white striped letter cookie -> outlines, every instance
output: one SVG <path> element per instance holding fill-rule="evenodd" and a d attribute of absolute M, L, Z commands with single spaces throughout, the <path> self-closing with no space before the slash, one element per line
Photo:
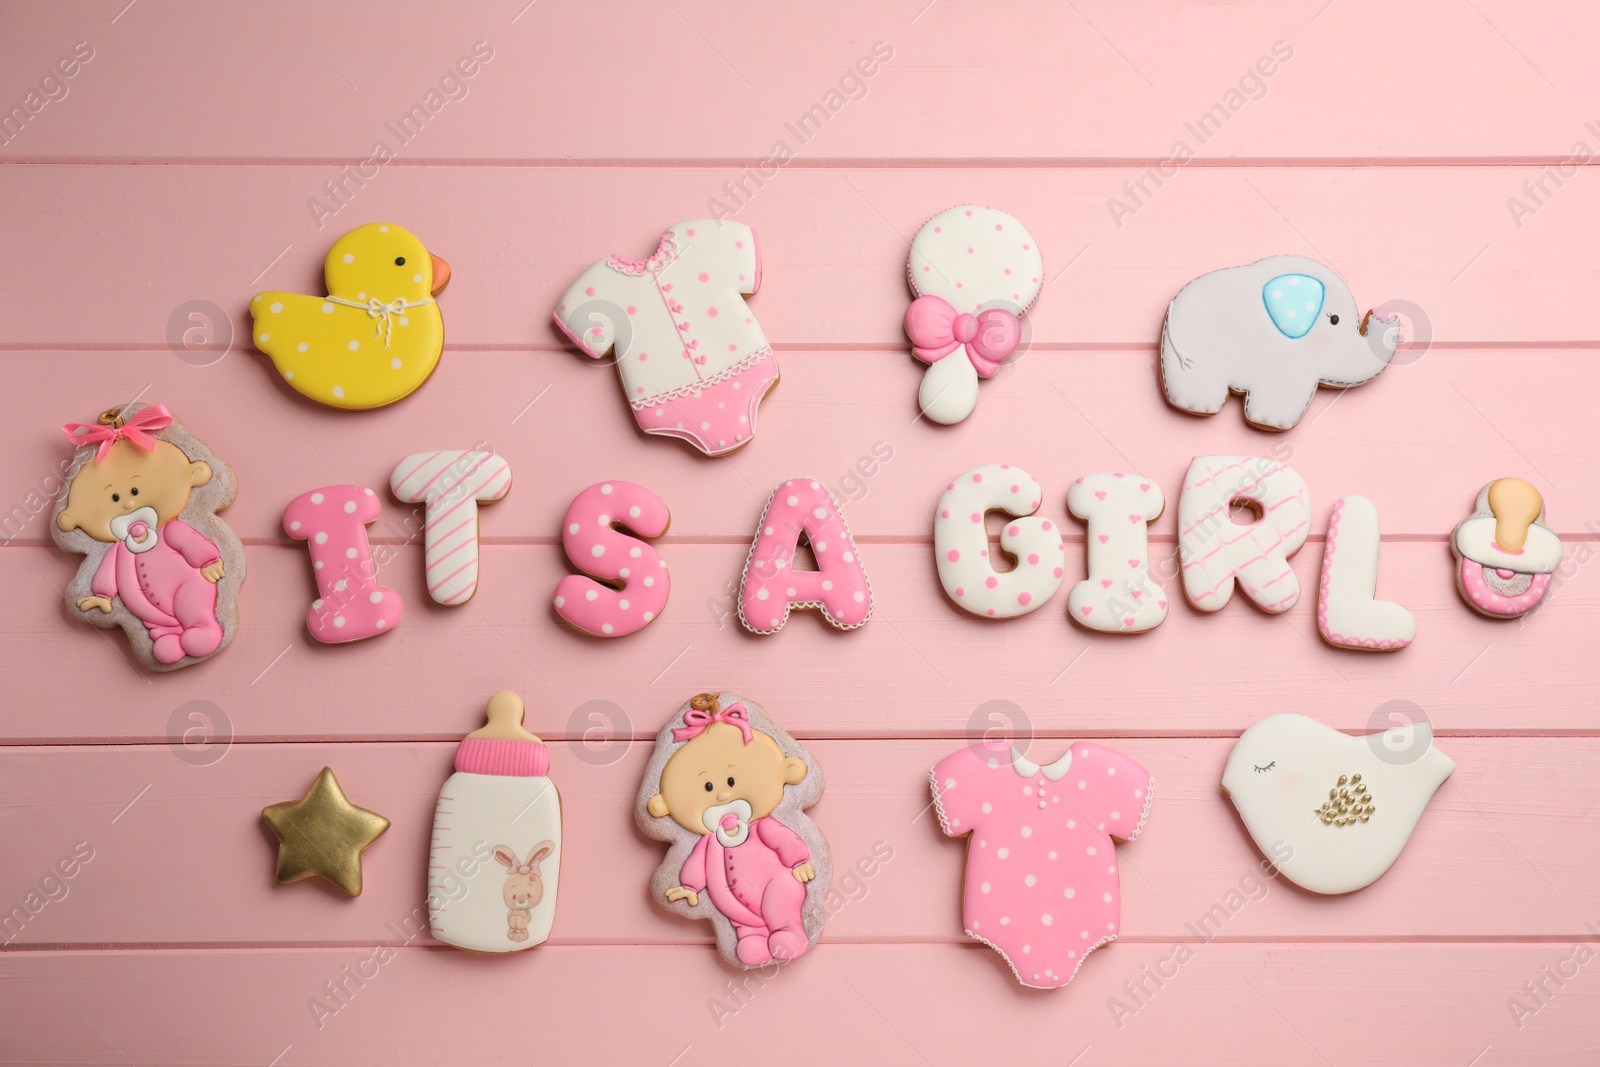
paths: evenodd
<path fill-rule="evenodd" d="M 403 502 L 425 504 L 425 574 L 429 594 L 438 604 L 461 605 L 471 598 L 477 589 L 479 568 L 478 503 L 499 500 L 508 493 L 512 474 L 506 459 L 485 451 L 444 450 L 412 454 L 401 461 L 392 472 L 390 483 L 394 495 Z"/>

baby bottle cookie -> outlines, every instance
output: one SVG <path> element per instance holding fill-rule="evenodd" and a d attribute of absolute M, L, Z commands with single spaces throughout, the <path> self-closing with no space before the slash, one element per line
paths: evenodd
<path fill-rule="evenodd" d="M 645 834 L 669 844 L 668 855 L 651 878 L 652 895 L 669 911 L 714 923 L 718 950 L 729 962 L 748 968 L 789 961 L 805 953 L 818 940 L 826 917 L 825 900 L 832 873 L 827 842 L 804 810 L 814 805 L 824 790 L 823 774 L 813 758 L 792 737 L 774 725 L 760 706 L 725 691 L 695 695 L 660 732 L 636 802 L 635 819 Z"/>
<path fill-rule="evenodd" d="M 170 670 L 199 663 L 229 644 L 238 628 L 237 596 L 246 571 L 242 542 L 216 514 L 234 501 L 238 485 L 231 467 L 159 405 L 131 404 L 102 412 L 95 424 L 68 423 L 62 429 L 76 449 L 65 485 L 52 511 L 51 534 L 60 547 L 86 557 L 67 589 L 67 600 L 85 620 L 102 627 L 119 626 L 127 632 L 135 657 L 150 670 Z"/>
<path fill-rule="evenodd" d="M 1560 540 L 1544 520 L 1543 499 L 1536 488 L 1520 478 L 1501 478 L 1484 487 L 1479 493 L 1473 515 L 1455 528 L 1450 543 L 1457 560 L 1456 577 L 1458 591 L 1469 606 L 1488 617 L 1507 619 L 1524 615 L 1541 603 L 1549 589 L 1552 574 L 1559 566 L 1563 555 Z"/>
<path fill-rule="evenodd" d="M 455 753 L 455 772 L 442 787 L 436 809 L 427 875 L 427 894 L 432 934 L 437 940 L 465 950 L 489 953 L 515 952 L 536 946 L 548 940 L 555 912 L 561 860 L 561 804 L 558 791 L 547 775 L 549 754 L 540 739 L 521 727 L 525 707 L 518 694 L 502 691 L 488 699 L 485 726 L 465 737 Z"/>

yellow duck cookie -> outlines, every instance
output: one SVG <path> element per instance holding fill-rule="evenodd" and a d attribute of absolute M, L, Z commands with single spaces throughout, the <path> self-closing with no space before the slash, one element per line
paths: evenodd
<path fill-rule="evenodd" d="M 434 370 L 443 347 L 443 322 L 434 297 L 450 279 L 450 264 L 430 253 L 412 233 L 395 224 L 371 223 L 348 232 L 332 245 L 325 262 L 326 297 L 280 292 L 260 292 L 251 301 L 254 340 L 293 388 L 311 399 L 330 406 L 353 410 L 376 408 L 396 402 L 414 391 Z"/>

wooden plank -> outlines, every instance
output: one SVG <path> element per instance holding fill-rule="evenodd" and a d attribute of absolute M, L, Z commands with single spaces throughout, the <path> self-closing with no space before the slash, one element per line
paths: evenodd
<path fill-rule="evenodd" d="M 910 238 L 930 216 L 956 203 L 978 201 L 1006 208 L 1029 226 L 1045 256 L 1045 290 L 1028 317 L 1032 345 L 1155 349 L 1166 305 L 1179 288 L 1201 273 L 1282 252 L 1328 261 L 1345 277 L 1363 308 L 1404 301 L 1423 309 L 1434 343 L 1570 344 L 1600 337 L 1587 308 L 1600 276 L 1584 237 L 1600 214 L 1600 183 L 1570 180 L 1531 215 L 1515 220 L 1506 206 L 1538 168 L 1433 166 L 1366 168 L 1248 167 L 1189 168 L 1138 197 L 1137 212 L 1114 216 L 1107 203 L 1138 173 L 1114 168 L 829 168 L 781 174 L 735 214 L 761 234 L 764 288 L 749 303 L 778 348 L 885 346 L 904 353 L 905 263 Z M 305 292 L 322 285 L 322 259 L 335 236 L 364 222 L 385 218 L 408 226 L 454 267 L 442 303 L 448 346 L 569 349 L 548 319 L 560 295 L 580 271 L 611 252 L 640 257 L 654 249 L 663 227 L 714 214 L 726 171 L 702 167 L 400 168 L 380 172 L 319 228 L 308 203 L 336 173 L 325 166 L 48 166 L 6 167 L 0 174 L 0 229 L 29 252 L 27 266 L 0 279 L 0 310 L 8 348 L 165 347 L 190 324 L 174 311 L 192 300 L 208 300 L 234 319 L 234 337 L 246 351 L 248 297 L 262 288 Z"/>

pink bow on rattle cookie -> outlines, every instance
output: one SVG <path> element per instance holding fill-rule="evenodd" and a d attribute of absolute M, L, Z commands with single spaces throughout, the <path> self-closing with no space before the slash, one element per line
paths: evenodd
<path fill-rule="evenodd" d="M 753 741 L 753 733 L 747 717 L 747 708 L 741 703 L 735 702 L 726 709 L 718 711 L 708 711 L 692 707 L 684 716 L 685 727 L 673 729 L 673 736 L 675 741 L 686 741 L 701 735 L 712 723 L 722 722 L 737 727 L 741 732 L 745 746 Z"/>
<path fill-rule="evenodd" d="M 126 439 L 146 451 L 154 452 L 157 441 L 151 434 L 169 427 L 175 419 L 164 405 L 150 405 L 123 420 L 121 425 L 68 423 L 61 428 L 75 447 L 98 442 L 100 446 L 95 458 L 96 463 L 103 461 L 117 440 Z"/>
<path fill-rule="evenodd" d="M 986 378 L 992 376 L 1019 345 L 1021 336 L 1019 317 L 1002 308 L 991 308 L 974 315 L 956 312 L 953 306 L 938 296 L 924 295 L 912 301 L 905 315 L 905 330 L 913 345 L 913 355 L 932 365 L 964 345 L 966 355 L 979 375 Z"/>

